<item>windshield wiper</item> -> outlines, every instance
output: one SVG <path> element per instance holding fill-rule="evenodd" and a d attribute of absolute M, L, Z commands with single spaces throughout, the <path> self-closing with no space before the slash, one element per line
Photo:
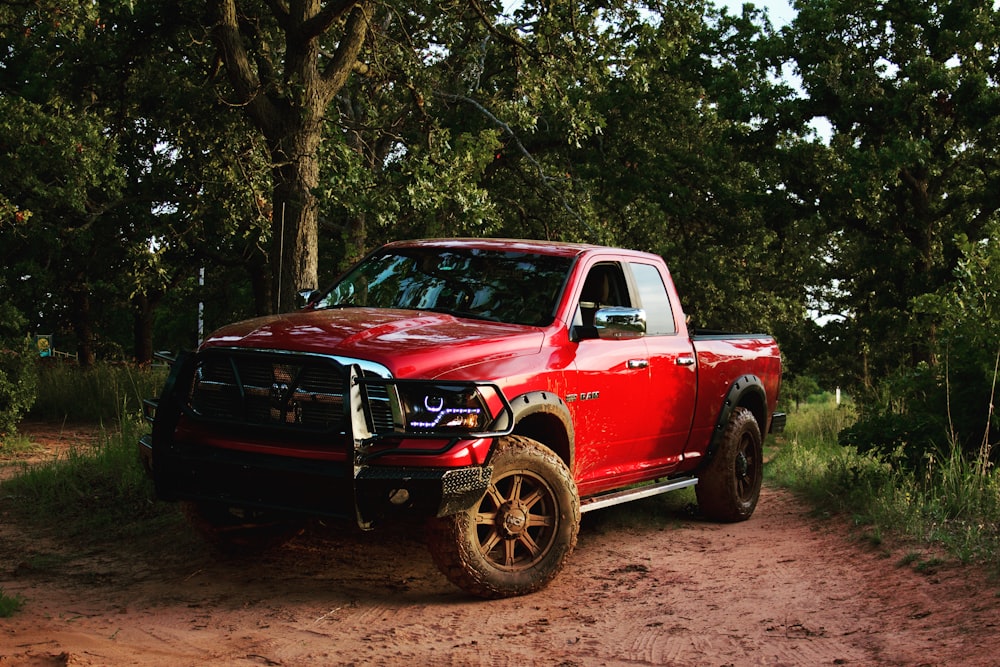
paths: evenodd
<path fill-rule="evenodd" d="M 502 321 L 493 316 L 448 308 L 438 307 L 426 307 L 417 309 L 418 310 L 450 315 L 457 317 L 495 322 Z"/>
<path fill-rule="evenodd" d="M 337 304 L 332 304 L 323 306 L 318 310 L 337 309 L 342 309 L 360 307 L 355 304 L 347 303 L 339 303 Z"/>

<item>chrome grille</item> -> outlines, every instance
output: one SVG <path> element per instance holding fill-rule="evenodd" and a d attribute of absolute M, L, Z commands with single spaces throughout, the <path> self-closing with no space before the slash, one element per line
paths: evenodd
<path fill-rule="evenodd" d="M 272 427 L 305 432 L 345 432 L 344 392 L 347 373 L 345 365 L 328 357 L 313 355 L 262 353 L 242 351 L 207 350 L 199 355 L 189 397 L 191 410 L 199 417 L 208 420 L 242 425 Z M 393 419 L 387 387 L 380 385 L 367 385 L 367 392 L 374 432 L 393 431 Z M 367 369 L 364 374 L 371 377 L 384 377 Z"/>

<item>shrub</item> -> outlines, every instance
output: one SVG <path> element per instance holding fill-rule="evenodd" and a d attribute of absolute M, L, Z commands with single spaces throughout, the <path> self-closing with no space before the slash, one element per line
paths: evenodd
<path fill-rule="evenodd" d="M 840 445 L 855 447 L 860 454 L 871 454 L 909 470 L 919 469 L 929 456 L 940 455 L 945 451 L 944 444 L 948 439 L 948 410 L 946 392 L 936 370 L 922 364 L 915 369 L 901 371 L 879 384 L 877 388 L 863 393 L 863 398 L 858 405 L 859 417 L 857 422 L 839 433 Z"/>
<path fill-rule="evenodd" d="M 25 321 L 22 315 L 10 304 L 0 302 L 0 438 L 16 432 L 16 428 L 22 417 L 31 407 L 35 400 L 37 387 L 35 355 L 30 341 L 24 334 Z"/>
<path fill-rule="evenodd" d="M 989 239 L 980 242 L 959 241 L 963 254 L 956 267 L 954 281 L 943 290 L 914 299 L 913 308 L 934 351 L 930 362 L 902 369 L 859 398 L 859 422 L 842 434 L 841 442 L 878 455 L 896 455 L 896 462 L 911 469 L 921 468 L 929 458 L 947 456 L 954 445 L 970 459 L 979 459 L 983 465 L 989 460 L 997 460 L 992 446 L 1000 437 L 1000 423 L 993 408 L 1000 353 L 1000 224 L 995 224 Z"/>
<path fill-rule="evenodd" d="M 9 595 L 5 593 L 3 587 L 0 587 L 0 618 L 8 618 L 12 616 L 22 608 L 24 604 L 24 598 L 19 594 Z"/>

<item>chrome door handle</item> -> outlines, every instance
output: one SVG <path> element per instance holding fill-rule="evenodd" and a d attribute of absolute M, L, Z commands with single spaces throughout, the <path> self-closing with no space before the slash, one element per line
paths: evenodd
<path fill-rule="evenodd" d="M 627 369 L 638 369 L 647 368 L 649 365 L 649 361 L 645 359 L 631 359 L 627 361 Z"/>
<path fill-rule="evenodd" d="M 679 357 L 675 360 L 675 364 L 679 366 L 693 366 L 696 361 L 694 357 L 688 356 Z"/>

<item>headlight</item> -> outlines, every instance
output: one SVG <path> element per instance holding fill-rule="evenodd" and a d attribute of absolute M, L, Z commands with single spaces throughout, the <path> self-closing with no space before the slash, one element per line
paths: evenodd
<path fill-rule="evenodd" d="M 403 412 L 405 430 L 411 432 L 473 432 L 486 430 L 489 415 L 482 397 L 474 387 L 455 385 L 397 385 Z"/>

